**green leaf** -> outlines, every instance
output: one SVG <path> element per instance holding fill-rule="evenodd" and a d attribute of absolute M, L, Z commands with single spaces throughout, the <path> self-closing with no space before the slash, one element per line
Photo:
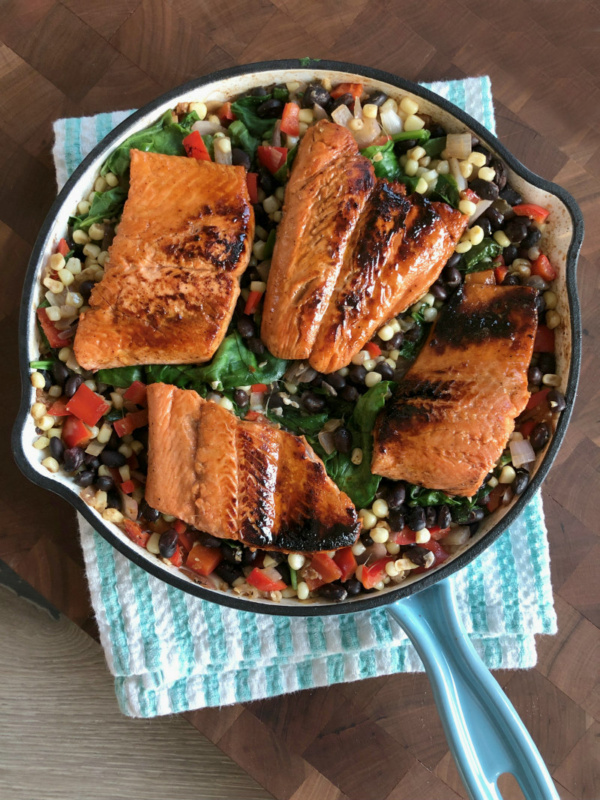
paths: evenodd
<path fill-rule="evenodd" d="M 298 435 L 317 436 L 331 415 L 326 411 L 311 415 L 302 413 L 302 411 L 293 407 L 284 405 L 282 409 L 282 416 L 277 415 L 272 412 L 267 412 L 267 416 L 272 422 L 279 423 L 288 430 Z"/>
<path fill-rule="evenodd" d="M 467 273 L 476 272 L 491 268 L 492 259 L 499 255 L 502 249 L 498 243 L 491 239 L 484 239 L 481 243 L 472 247 L 468 252 L 463 255 L 461 264 L 459 265 L 459 269 L 463 270 Z"/>
<path fill-rule="evenodd" d="M 402 358 L 412 361 L 416 358 L 426 338 L 428 327 L 423 318 L 421 311 L 411 314 L 414 320 L 419 329 L 419 338 L 413 341 L 409 341 L 405 339 L 399 351 Z"/>
<path fill-rule="evenodd" d="M 144 368 L 147 383 L 156 383 L 160 382 L 174 385 L 180 388 L 187 388 L 191 385 L 192 381 L 188 373 L 190 368 L 186 365 L 149 365 Z"/>
<path fill-rule="evenodd" d="M 274 249 L 276 238 L 276 230 L 274 227 L 269 233 L 268 237 L 266 241 L 264 250 L 263 255 L 264 260 L 271 258 Z"/>
<path fill-rule="evenodd" d="M 36 361 L 31 361 L 29 365 L 30 369 L 41 369 L 46 370 L 52 368 L 55 362 L 54 360 L 38 360 Z"/>
<path fill-rule="evenodd" d="M 287 88 L 281 87 L 274 87 L 273 92 L 273 98 L 285 102 L 287 102 L 289 98 L 289 92 Z"/>
<path fill-rule="evenodd" d="M 96 380 L 103 383 L 116 387 L 123 388 L 127 388 L 135 381 L 144 381 L 144 371 L 142 367 L 138 366 L 125 367 L 99 370 L 96 374 Z"/>
<path fill-rule="evenodd" d="M 300 59 L 299 58 L 299 62 L 302 67 L 309 67 L 312 63 L 316 63 L 321 61 L 321 59 L 317 58 L 304 57 Z"/>
<path fill-rule="evenodd" d="M 105 219 L 110 219 L 121 214 L 127 195 L 127 191 L 118 185 L 104 192 L 95 192 L 93 200 L 88 214 L 84 216 L 72 218 L 76 220 L 73 226 L 75 230 L 79 229 L 88 230 L 91 225 L 95 223 L 100 223 Z"/>
<path fill-rule="evenodd" d="M 275 357 L 267 351 L 263 354 L 257 356 L 249 350 L 241 336 L 237 331 L 224 338 L 210 365 L 188 368 L 187 373 L 194 383 L 204 383 L 211 386 L 215 381 L 224 389 L 234 388 L 238 386 L 259 383 L 270 383 L 281 378 L 287 366 L 287 361 Z"/>
<path fill-rule="evenodd" d="M 414 131 L 404 131 L 393 135 L 392 138 L 393 142 L 416 140 L 422 147 L 430 138 L 430 132 L 425 129 Z"/>
<path fill-rule="evenodd" d="M 290 570 L 290 574 L 291 584 L 292 588 L 297 589 L 298 581 L 297 575 L 297 571 L 294 569 L 290 567 L 289 570 Z"/>
<path fill-rule="evenodd" d="M 298 150 L 298 145 L 296 145 L 289 150 L 284 164 L 278 169 L 274 175 L 275 179 L 282 185 L 286 183 L 289 178 L 290 172 Z"/>
<path fill-rule="evenodd" d="M 428 140 L 420 145 L 424 147 L 426 154 L 432 158 L 438 158 L 446 146 L 446 137 L 444 136 L 442 137 L 438 137 Z"/>
<path fill-rule="evenodd" d="M 260 140 L 251 135 L 246 126 L 241 120 L 235 120 L 229 126 L 228 131 L 234 147 L 242 149 L 249 156 L 251 160 L 254 160 Z"/>
<path fill-rule="evenodd" d="M 262 96 L 246 96 L 238 99 L 232 105 L 232 110 L 238 120 L 244 124 L 251 135 L 260 139 L 266 139 L 271 137 L 276 121 L 275 119 L 263 119 L 257 115 L 256 111 L 258 107 L 267 100 L 271 98 L 271 94 Z"/>
<path fill-rule="evenodd" d="M 376 176 L 390 180 L 398 180 L 402 172 L 399 163 L 398 159 L 394 151 L 394 141 L 391 140 L 382 145 L 373 145 L 361 150 L 361 154 L 372 161 Z M 381 159 L 375 160 L 375 157 L 381 155 Z"/>
<path fill-rule="evenodd" d="M 453 176 L 440 174 L 437 179 L 435 186 L 430 199 L 436 200 L 440 200 L 450 205 L 454 208 L 457 208 L 460 200 L 460 195 L 457 183 Z"/>
<path fill-rule="evenodd" d="M 113 422 L 120 419 L 124 417 L 125 413 L 124 409 L 112 409 L 105 415 L 104 420 L 106 422 Z"/>

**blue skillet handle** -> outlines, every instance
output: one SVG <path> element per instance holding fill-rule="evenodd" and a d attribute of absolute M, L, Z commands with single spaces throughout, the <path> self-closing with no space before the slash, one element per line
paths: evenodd
<path fill-rule="evenodd" d="M 407 633 L 423 662 L 431 684 L 448 743 L 462 780 L 471 800 L 503 800 L 497 786 L 497 778 L 505 772 L 512 773 L 519 783 L 526 800 L 559 800 L 554 784 L 534 743 L 511 703 L 478 656 L 458 617 L 451 580 L 444 581 L 387 607 L 388 611 Z"/>

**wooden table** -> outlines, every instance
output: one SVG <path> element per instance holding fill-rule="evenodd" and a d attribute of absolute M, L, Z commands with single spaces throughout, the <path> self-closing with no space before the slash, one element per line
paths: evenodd
<path fill-rule="evenodd" d="M 600 690 L 597 682 L 600 647 L 600 545 L 596 491 L 600 491 L 599 338 L 600 303 L 598 294 L 600 141 L 600 8 L 592 0 L 494 3 L 477 0 L 409 0 L 348 0 L 342 3 L 319 3 L 309 0 L 230 0 L 196 3 L 191 0 L 23 0 L 3 5 L 0 24 L 0 168 L 3 190 L 0 200 L 0 242 L 4 287 L 0 300 L 5 380 L 8 388 L 2 416 L 2 520 L 0 557 L 64 614 L 94 636 L 73 511 L 66 503 L 28 483 L 18 472 L 8 451 L 9 432 L 18 404 L 16 336 L 20 288 L 31 245 L 56 192 L 51 155 L 51 122 L 56 118 L 138 106 L 179 83 L 212 70 L 263 59 L 308 56 L 353 61 L 384 69 L 418 81 L 488 73 L 492 79 L 500 139 L 531 169 L 569 189 L 581 205 L 588 225 L 579 270 L 585 336 L 581 389 L 567 439 L 544 488 L 559 636 L 538 638 L 539 662 L 536 670 L 496 674 L 540 748 L 563 798 L 597 798 L 600 794 L 597 739 L 600 732 Z M 240 706 L 188 713 L 188 720 L 276 797 L 296 800 L 453 798 L 465 796 L 446 745 L 427 680 L 423 675 L 398 675 Z"/>

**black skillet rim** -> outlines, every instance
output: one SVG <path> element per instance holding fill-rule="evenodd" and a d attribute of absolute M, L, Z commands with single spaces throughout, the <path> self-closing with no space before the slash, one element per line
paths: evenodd
<path fill-rule="evenodd" d="M 36 484 L 57 494 L 74 506 L 103 538 L 135 564 L 161 580 L 199 598 L 243 611 L 293 617 L 317 616 L 366 611 L 400 600 L 429 587 L 457 572 L 476 558 L 495 541 L 516 519 L 541 485 L 552 465 L 564 437 L 574 404 L 581 362 L 581 314 L 576 282 L 577 261 L 584 233 L 583 215 L 575 200 L 565 189 L 533 173 L 517 160 L 494 135 L 476 120 L 446 99 L 415 83 L 384 71 L 351 63 L 312 59 L 289 59 L 253 63 L 221 70 L 181 85 L 165 93 L 128 117 L 101 141 L 73 172 L 47 214 L 33 248 L 24 282 L 19 321 L 19 356 L 22 393 L 20 408 L 12 431 L 12 447 L 15 460 L 23 474 Z M 35 279 L 38 265 L 58 212 L 72 186 L 89 167 L 99 153 L 144 116 L 169 100 L 175 100 L 183 93 L 216 81 L 247 74 L 278 70 L 298 70 L 303 68 L 328 70 L 351 73 L 384 82 L 423 98 L 451 114 L 466 125 L 501 157 L 512 170 L 530 183 L 560 199 L 568 209 L 573 225 L 573 233 L 566 259 L 566 280 L 571 318 L 572 345 L 566 394 L 567 406 L 561 415 L 553 437 L 535 476 L 513 507 L 476 543 L 452 560 L 410 585 L 341 602 L 319 602 L 312 605 L 282 605 L 272 602 L 258 602 L 204 587 L 186 580 L 142 556 L 97 518 L 75 490 L 37 472 L 30 463 L 22 446 L 22 432 L 29 414 L 30 390 L 28 351 L 28 319 L 37 286 Z"/>

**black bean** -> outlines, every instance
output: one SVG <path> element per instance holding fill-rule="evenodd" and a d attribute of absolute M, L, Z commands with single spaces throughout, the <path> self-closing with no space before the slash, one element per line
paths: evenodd
<path fill-rule="evenodd" d="M 542 383 L 542 379 L 543 375 L 541 370 L 536 366 L 530 366 L 528 373 L 528 383 L 532 385 L 539 385 Z"/>
<path fill-rule="evenodd" d="M 410 150 L 414 148 L 417 144 L 416 140 L 402 140 L 395 143 L 394 148 L 395 154 L 399 156 L 406 154 Z"/>
<path fill-rule="evenodd" d="M 485 514 L 484 510 L 478 506 L 474 506 L 469 512 L 466 519 L 467 524 L 472 524 L 480 521 L 484 518 Z"/>
<path fill-rule="evenodd" d="M 331 95 L 324 87 L 318 84 L 310 84 L 304 93 L 302 100 L 303 107 L 307 108 L 311 108 L 315 103 L 325 109 L 326 109 L 331 102 Z"/>
<path fill-rule="evenodd" d="M 517 495 L 522 494 L 529 482 L 529 473 L 525 470 L 518 469 L 520 470 L 516 470 L 516 475 L 511 485 L 513 492 Z"/>
<path fill-rule="evenodd" d="M 94 281 L 88 280 L 81 282 L 79 288 L 79 292 L 84 300 L 89 300 L 92 291 L 95 285 Z"/>
<path fill-rule="evenodd" d="M 382 91 L 376 91 L 369 95 L 364 104 L 371 104 L 375 105 L 379 107 L 383 105 L 389 97 Z"/>
<path fill-rule="evenodd" d="M 215 569 L 215 573 L 223 580 L 231 586 L 238 578 L 243 577 L 243 572 L 241 568 L 233 564 L 223 561 Z"/>
<path fill-rule="evenodd" d="M 404 335 L 402 331 L 399 331 L 393 335 L 393 336 L 386 344 L 386 349 L 391 350 L 401 350 L 404 340 Z"/>
<path fill-rule="evenodd" d="M 234 402 L 241 408 L 245 408 L 249 402 L 249 396 L 246 391 L 239 389 L 234 390 L 233 398 Z"/>
<path fill-rule="evenodd" d="M 283 408 L 284 404 L 283 399 L 279 393 L 274 392 L 269 395 L 268 399 L 267 404 L 270 409 Z"/>
<path fill-rule="evenodd" d="M 160 555 L 164 558 L 171 558 L 174 554 L 177 548 L 178 540 L 178 534 L 174 529 L 170 529 L 161 534 L 159 541 L 159 549 Z"/>
<path fill-rule="evenodd" d="M 350 453 L 352 449 L 352 435 L 348 429 L 344 428 L 340 428 L 333 434 L 333 442 L 337 451 L 341 453 Z"/>
<path fill-rule="evenodd" d="M 361 592 L 363 588 L 361 582 L 353 578 L 351 578 L 343 584 L 344 585 L 349 596 L 355 596 Z"/>
<path fill-rule="evenodd" d="M 52 371 L 55 382 L 62 387 L 71 374 L 67 367 L 60 361 L 55 361 L 52 367 Z"/>
<path fill-rule="evenodd" d="M 415 325 L 403 334 L 407 342 L 415 342 L 419 340 L 421 336 L 421 328 L 419 325 Z"/>
<path fill-rule="evenodd" d="M 49 371 L 41 369 L 37 371 L 43 376 L 45 383 L 43 390 L 46 392 L 48 392 L 52 385 L 52 377 Z"/>
<path fill-rule="evenodd" d="M 84 456 L 84 462 L 89 468 L 93 470 L 97 470 L 100 465 L 100 461 L 98 457 L 91 454 L 85 453 Z"/>
<path fill-rule="evenodd" d="M 252 352 L 257 355 L 262 355 L 265 351 L 265 346 L 262 342 L 258 337 L 250 337 L 248 340 L 248 346 L 251 351 Z"/>
<path fill-rule="evenodd" d="M 78 485 L 84 488 L 91 486 L 95 479 L 95 473 L 90 470 L 85 470 L 76 475 L 75 481 Z"/>
<path fill-rule="evenodd" d="M 119 495 L 115 488 L 107 492 L 107 507 L 116 509 L 121 510 L 121 500 Z"/>
<path fill-rule="evenodd" d="M 106 446 L 106 450 L 117 450 L 121 443 L 120 439 L 116 432 L 113 430 L 110 438 Z M 147 448 L 147 442 L 146 445 Z"/>
<path fill-rule="evenodd" d="M 510 186 L 506 186 L 505 188 L 500 190 L 500 197 L 507 202 L 511 206 L 519 205 L 523 202 L 522 197 L 519 193 Z"/>
<path fill-rule="evenodd" d="M 301 404 L 304 409 L 310 413 L 317 413 L 323 410 L 325 406 L 325 399 L 321 396 L 308 391 L 301 397 Z"/>
<path fill-rule="evenodd" d="M 550 429 L 547 423 L 538 423 L 533 429 L 529 438 L 531 445 L 535 452 L 542 450 L 548 442 L 550 438 Z"/>
<path fill-rule="evenodd" d="M 442 273 L 442 278 L 447 287 L 454 289 L 458 287 L 462 284 L 463 276 L 459 269 L 455 266 L 449 266 L 447 264 Z"/>
<path fill-rule="evenodd" d="M 504 249 L 502 253 L 504 260 L 506 266 L 510 266 L 518 256 L 518 252 L 516 247 L 512 244 Z"/>
<path fill-rule="evenodd" d="M 534 247 L 540 242 L 542 234 L 540 230 L 536 227 L 530 227 L 525 238 L 521 244 L 522 248 L 529 250 L 529 249 Z"/>
<path fill-rule="evenodd" d="M 273 194 L 276 190 L 279 185 L 275 178 L 267 171 L 260 168 L 258 181 L 260 188 L 262 188 L 266 195 L 269 196 Z"/>
<path fill-rule="evenodd" d="M 337 98 L 332 102 L 327 110 L 331 113 L 331 112 L 342 105 L 345 105 L 349 107 L 354 105 L 355 99 L 353 95 L 349 93 L 346 93 Z"/>
<path fill-rule="evenodd" d="M 160 515 L 160 511 L 150 506 L 144 498 L 140 505 L 140 513 L 143 518 L 147 521 L 151 523 L 155 522 L 159 519 Z"/>
<path fill-rule="evenodd" d="M 242 337 L 246 339 L 254 336 L 255 330 L 255 326 L 253 320 L 249 316 L 245 315 L 238 319 L 237 323 L 237 327 L 238 331 Z"/>
<path fill-rule="evenodd" d="M 214 549 L 218 549 L 221 548 L 222 540 L 206 532 L 199 532 L 198 540 L 203 546 Z"/>
<path fill-rule="evenodd" d="M 271 98 L 262 103 L 256 110 L 257 115 L 262 118 L 275 118 L 280 116 L 283 109 L 283 101 L 273 98 Z"/>
<path fill-rule="evenodd" d="M 527 234 L 527 227 L 521 218 L 517 217 L 513 217 L 506 222 L 503 230 L 513 244 L 520 244 Z"/>
<path fill-rule="evenodd" d="M 448 293 L 446 289 L 442 283 L 437 281 L 430 287 L 429 292 L 436 298 L 434 299 L 443 301 L 447 299 Z"/>
<path fill-rule="evenodd" d="M 359 399 L 359 393 L 357 389 L 353 386 L 347 385 L 342 389 L 340 394 L 341 398 L 347 402 L 354 403 Z"/>
<path fill-rule="evenodd" d="M 425 527 L 430 528 L 435 526 L 437 522 L 437 508 L 433 506 L 428 506 L 425 510 Z"/>
<path fill-rule="evenodd" d="M 365 380 L 367 372 L 363 365 L 359 365 L 354 364 L 349 367 L 348 380 L 355 384 L 363 384 Z"/>
<path fill-rule="evenodd" d="M 251 96 L 265 96 L 270 93 L 265 86 L 261 86 L 260 87 L 256 87 L 250 90 L 248 93 Z"/>
<path fill-rule="evenodd" d="M 501 285 L 508 286 L 512 286 L 521 285 L 521 280 L 519 276 L 515 274 L 509 273 L 504 277 Z"/>
<path fill-rule="evenodd" d="M 497 209 L 493 207 L 488 208 L 484 213 L 483 217 L 489 220 L 491 227 L 493 231 L 499 230 L 502 226 L 504 222 L 504 215 Z"/>
<path fill-rule="evenodd" d="M 414 564 L 420 567 L 424 567 L 427 562 L 428 555 L 430 551 L 417 545 L 409 545 L 402 548 L 402 555 L 410 560 Z"/>
<path fill-rule="evenodd" d="M 538 318 L 542 318 L 541 317 L 544 313 L 546 309 L 546 303 L 544 297 L 542 293 L 538 291 L 534 299 L 536 309 L 538 314 Z"/>
<path fill-rule="evenodd" d="M 538 361 L 538 365 L 541 370 L 543 374 L 555 374 L 556 370 L 556 359 L 553 353 L 540 353 Z"/>
<path fill-rule="evenodd" d="M 563 394 L 556 389 L 553 388 L 548 392 L 547 399 L 549 406 L 552 411 L 559 412 L 563 411 L 566 407 L 566 400 Z"/>
<path fill-rule="evenodd" d="M 385 493 L 385 498 L 390 510 L 395 511 L 401 509 L 406 497 L 406 487 L 405 483 L 401 481 L 398 481 L 390 484 Z"/>
<path fill-rule="evenodd" d="M 495 183 L 478 178 L 476 178 L 469 184 L 469 188 L 477 194 L 480 199 L 493 201 L 497 199 L 499 195 L 499 188 Z"/>
<path fill-rule="evenodd" d="M 440 125 L 432 122 L 427 127 L 430 133 L 430 139 L 438 138 L 442 138 L 446 136 L 446 132 L 444 128 Z"/>
<path fill-rule="evenodd" d="M 406 524 L 406 519 L 404 511 L 404 506 L 401 505 L 399 508 L 391 510 L 388 515 L 388 522 L 392 531 L 394 532 L 398 532 L 403 530 Z"/>
<path fill-rule="evenodd" d="M 242 565 L 249 566 L 255 563 L 258 557 L 258 550 L 252 550 L 246 547 L 242 548 Z"/>
<path fill-rule="evenodd" d="M 235 547 L 231 545 L 225 541 L 221 541 L 220 549 L 224 559 L 228 562 L 234 564 L 241 564 L 242 558 L 242 551 L 241 547 Z"/>
<path fill-rule="evenodd" d="M 127 460 L 124 455 L 116 450 L 110 450 L 105 448 L 100 455 L 101 463 L 110 468 L 118 468 L 125 465 Z"/>
<path fill-rule="evenodd" d="M 450 510 L 448 506 L 444 504 L 439 507 L 437 514 L 437 525 L 442 529 L 449 527 L 451 520 L 451 514 Z"/>
<path fill-rule="evenodd" d="M 339 391 L 346 386 L 346 380 L 341 374 L 334 372 L 325 376 L 325 381 L 337 391 Z"/>
<path fill-rule="evenodd" d="M 446 263 L 445 267 L 448 268 L 457 267 L 460 265 L 462 257 L 459 253 L 453 253 L 450 257 Z"/>
<path fill-rule="evenodd" d="M 78 447 L 74 447 L 64 450 L 63 458 L 64 468 L 67 472 L 74 472 L 82 466 L 84 459 L 84 451 Z"/>
<path fill-rule="evenodd" d="M 114 486 L 114 482 L 112 477 L 108 476 L 101 476 L 95 479 L 95 487 L 99 490 L 109 492 Z"/>
<path fill-rule="evenodd" d="M 83 382 L 82 376 L 75 374 L 69 377 L 66 382 L 64 388 L 64 393 L 66 397 L 71 398 L 76 392 L 79 388 Z"/>
<path fill-rule="evenodd" d="M 416 532 L 426 527 L 426 514 L 425 509 L 419 506 L 410 509 L 407 518 L 407 523 L 410 529 Z"/>
<path fill-rule="evenodd" d="M 476 523 L 471 524 L 468 526 L 470 531 L 469 536 L 472 537 L 476 534 L 480 526 L 480 522 L 476 522 Z"/>
<path fill-rule="evenodd" d="M 490 220 L 482 215 L 479 219 L 477 224 L 482 228 L 485 238 L 492 238 L 492 228 Z"/>
<path fill-rule="evenodd" d="M 501 160 L 493 156 L 490 163 L 491 168 L 495 170 L 494 184 L 495 182 L 501 192 L 504 189 L 507 183 L 508 175 L 506 166 Z"/>
<path fill-rule="evenodd" d="M 371 547 L 374 543 L 374 542 L 371 537 L 369 531 L 363 531 L 360 536 L 361 541 L 366 548 Z"/>
<path fill-rule="evenodd" d="M 232 161 L 233 165 L 238 165 L 244 167 L 246 171 L 249 171 L 251 167 L 251 160 L 247 153 L 243 150 L 239 148 L 232 148 Z"/>
<path fill-rule="evenodd" d="M 378 363 L 374 370 L 375 372 L 380 374 L 383 380 L 393 380 L 394 376 L 394 369 L 384 361 L 379 363 Z"/>
<path fill-rule="evenodd" d="M 62 461 L 65 450 L 64 444 L 61 438 L 56 436 L 50 437 L 50 443 L 49 447 L 51 455 L 60 463 Z"/>
<path fill-rule="evenodd" d="M 286 560 L 282 560 L 277 564 L 276 569 L 281 576 L 281 578 L 288 586 L 291 585 L 291 575 L 289 566 Z"/>
<path fill-rule="evenodd" d="M 339 583 L 331 583 L 321 586 L 318 590 L 319 596 L 334 602 L 342 602 L 348 597 L 348 593 L 345 587 Z"/>

